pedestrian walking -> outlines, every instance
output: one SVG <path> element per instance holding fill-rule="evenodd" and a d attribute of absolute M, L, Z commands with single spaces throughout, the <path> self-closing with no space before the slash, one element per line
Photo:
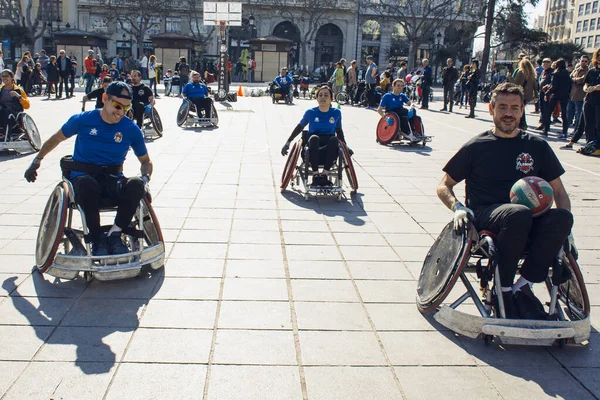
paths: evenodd
<path fill-rule="evenodd" d="M 443 107 L 440 111 L 447 111 L 452 112 L 453 105 L 454 101 L 454 90 L 455 84 L 459 77 L 459 72 L 453 64 L 453 60 L 449 57 L 447 60 L 447 65 L 442 71 L 442 77 L 443 91 L 444 103 Z"/>

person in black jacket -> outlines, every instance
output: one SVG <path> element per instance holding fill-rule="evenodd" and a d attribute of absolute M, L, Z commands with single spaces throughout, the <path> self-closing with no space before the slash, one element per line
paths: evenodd
<path fill-rule="evenodd" d="M 62 98 L 63 86 L 64 84 L 66 98 L 70 98 L 69 82 L 69 78 L 71 74 L 72 68 L 71 58 L 67 57 L 64 50 L 60 50 L 59 54 L 59 58 L 57 60 L 57 65 L 59 72 L 60 80 L 57 98 Z"/>
<path fill-rule="evenodd" d="M 46 67 L 47 84 L 46 91 L 49 99 L 53 89 L 56 97 L 58 92 L 57 89 L 57 85 L 59 81 L 59 72 L 58 67 L 56 63 L 56 56 L 52 55 L 48 64 Z"/>
<path fill-rule="evenodd" d="M 547 96 L 551 96 L 548 104 L 544 113 L 543 128 L 543 135 L 547 137 L 550 126 L 550 120 L 552 111 L 558 102 L 560 104 L 562 120 L 562 133 L 559 138 L 566 139 L 569 122 L 566 117 L 566 111 L 571 89 L 571 80 L 570 75 L 566 68 L 566 63 L 564 59 L 559 59 L 556 64 L 557 69 L 552 76 L 550 89 L 546 93 Z"/>
<path fill-rule="evenodd" d="M 443 94 L 444 98 L 444 107 L 439 111 L 447 111 L 452 112 L 453 105 L 454 101 L 454 88 L 455 84 L 459 77 L 459 72 L 453 64 L 453 60 L 449 57 L 447 60 L 447 66 L 442 71 Z"/>
<path fill-rule="evenodd" d="M 552 110 L 548 110 L 548 100 L 546 97 L 546 93 L 550 86 L 552 78 L 553 70 L 551 67 L 552 61 L 548 58 L 544 58 L 542 63 L 543 69 L 539 77 L 538 85 L 540 93 L 539 98 L 540 118 L 539 120 L 540 124 L 535 130 L 544 130 L 544 120 L 546 112 L 549 112 L 549 116 L 552 114 Z"/>
<path fill-rule="evenodd" d="M 472 60 L 471 71 L 468 76 L 467 83 L 468 88 L 469 92 L 469 101 L 470 113 L 464 118 L 476 118 L 474 113 L 477 100 L 477 95 L 478 87 L 480 79 L 479 62 L 478 60 Z"/>

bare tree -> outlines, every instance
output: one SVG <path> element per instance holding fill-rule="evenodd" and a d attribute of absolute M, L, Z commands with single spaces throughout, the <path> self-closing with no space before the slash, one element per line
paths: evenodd
<path fill-rule="evenodd" d="M 178 5 L 177 2 L 160 0 L 98 0 L 105 8 L 107 20 L 118 24 L 121 29 L 133 37 L 138 45 L 138 58 L 140 49 L 143 48 L 144 37 L 150 28 L 159 24 L 162 18 L 166 16 Z"/>
<path fill-rule="evenodd" d="M 272 0 L 270 3 L 281 17 L 295 24 L 299 28 L 300 65 L 307 65 L 307 55 L 309 51 L 309 43 L 314 42 L 317 31 L 323 25 L 335 19 L 335 17 L 348 3 L 341 0 L 296 0 L 292 1 L 286 0 Z"/>
<path fill-rule="evenodd" d="M 210 40 L 213 39 L 213 35 L 215 31 L 214 25 L 207 29 L 206 28 L 203 22 L 202 10 L 204 1 L 202 0 L 182 0 L 182 5 L 186 10 L 186 18 L 188 19 L 192 36 L 196 42 L 200 43 L 201 47 L 206 47 Z M 204 34 L 200 33 L 204 31 Z"/>
<path fill-rule="evenodd" d="M 28 38 L 33 42 L 42 37 L 46 29 L 46 21 L 48 21 L 50 16 L 50 10 L 53 0 L 41 0 L 37 1 L 31 0 L 0 0 L 0 18 L 8 19 L 12 24 L 29 30 Z"/>
<path fill-rule="evenodd" d="M 452 24 L 461 22 L 468 23 L 481 18 L 481 0 L 401 0 L 400 4 L 386 0 L 372 0 L 371 4 L 367 6 L 367 13 L 374 15 L 384 15 L 390 20 L 401 25 L 409 45 L 408 63 L 409 69 L 413 69 L 419 47 L 425 43 L 430 43 L 430 39 L 441 29 Z"/>

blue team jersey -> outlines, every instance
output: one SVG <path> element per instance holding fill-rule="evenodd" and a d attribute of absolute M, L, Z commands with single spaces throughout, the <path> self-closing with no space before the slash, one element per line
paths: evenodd
<path fill-rule="evenodd" d="M 123 117 L 117 124 L 109 124 L 103 121 L 100 114 L 100 110 L 93 110 L 74 115 L 61 127 L 63 135 L 68 138 L 77 135 L 73 155 L 73 161 L 97 165 L 120 165 L 124 163 L 128 151 L 130 147 L 134 150 L 135 155 L 139 157 L 146 155 L 147 151 L 142 132 L 131 118 Z M 70 178 L 84 174 L 77 172 L 72 172 Z"/>
<path fill-rule="evenodd" d="M 189 98 L 203 98 L 208 96 L 208 91 L 206 85 L 200 82 L 196 84 L 189 82 L 184 86 L 183 91 L 183 95 Z"/>
<path fill-rule="evenodd" d="M 283 77 L 280 75 L 279 75 L 274 79 L 274 83 L 279 85 L 283 88 L 285 89 L 289 87 L 289 85 L 293 82 L 290 74 L 288 74 L 284 77 Z"/>
<path fill-rule="evenodd" d="M 399 108 L 403 107 L 404 103 L 408 103 L 410 101 L 408 97 L 403 93 L 398 94 L 400 95 L 395 95 L 391 92 L 385 94 L 382 98 L 380 103 L 380 107 L 386 108 L 386 111 L 392 111 Z"/>
<path fill-rule="evenodd" d="M 336 133 L 336 129 L 342 127 L 342 119 L 341 110 L 334 108 L 330 108 L 329 111 L 325 112 L 320 111 L 318 107 L 316 107 L 306 111 L 300 123 L 304 127 L 309 124 L 308 132 L 312 134 L 329 135 L 333 135 Z"/>

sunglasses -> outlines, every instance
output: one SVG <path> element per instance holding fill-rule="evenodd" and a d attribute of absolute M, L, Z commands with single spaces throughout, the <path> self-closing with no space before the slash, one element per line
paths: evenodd
<path fill-rule="evenodd" d="M 124 110 L 125 112 L 129 111 L 132 107 L 131 105 L 124 105 L 116 101 L 112 101 L 111 103 L 113 107 L 114 107 L 118 110 Z"/>

